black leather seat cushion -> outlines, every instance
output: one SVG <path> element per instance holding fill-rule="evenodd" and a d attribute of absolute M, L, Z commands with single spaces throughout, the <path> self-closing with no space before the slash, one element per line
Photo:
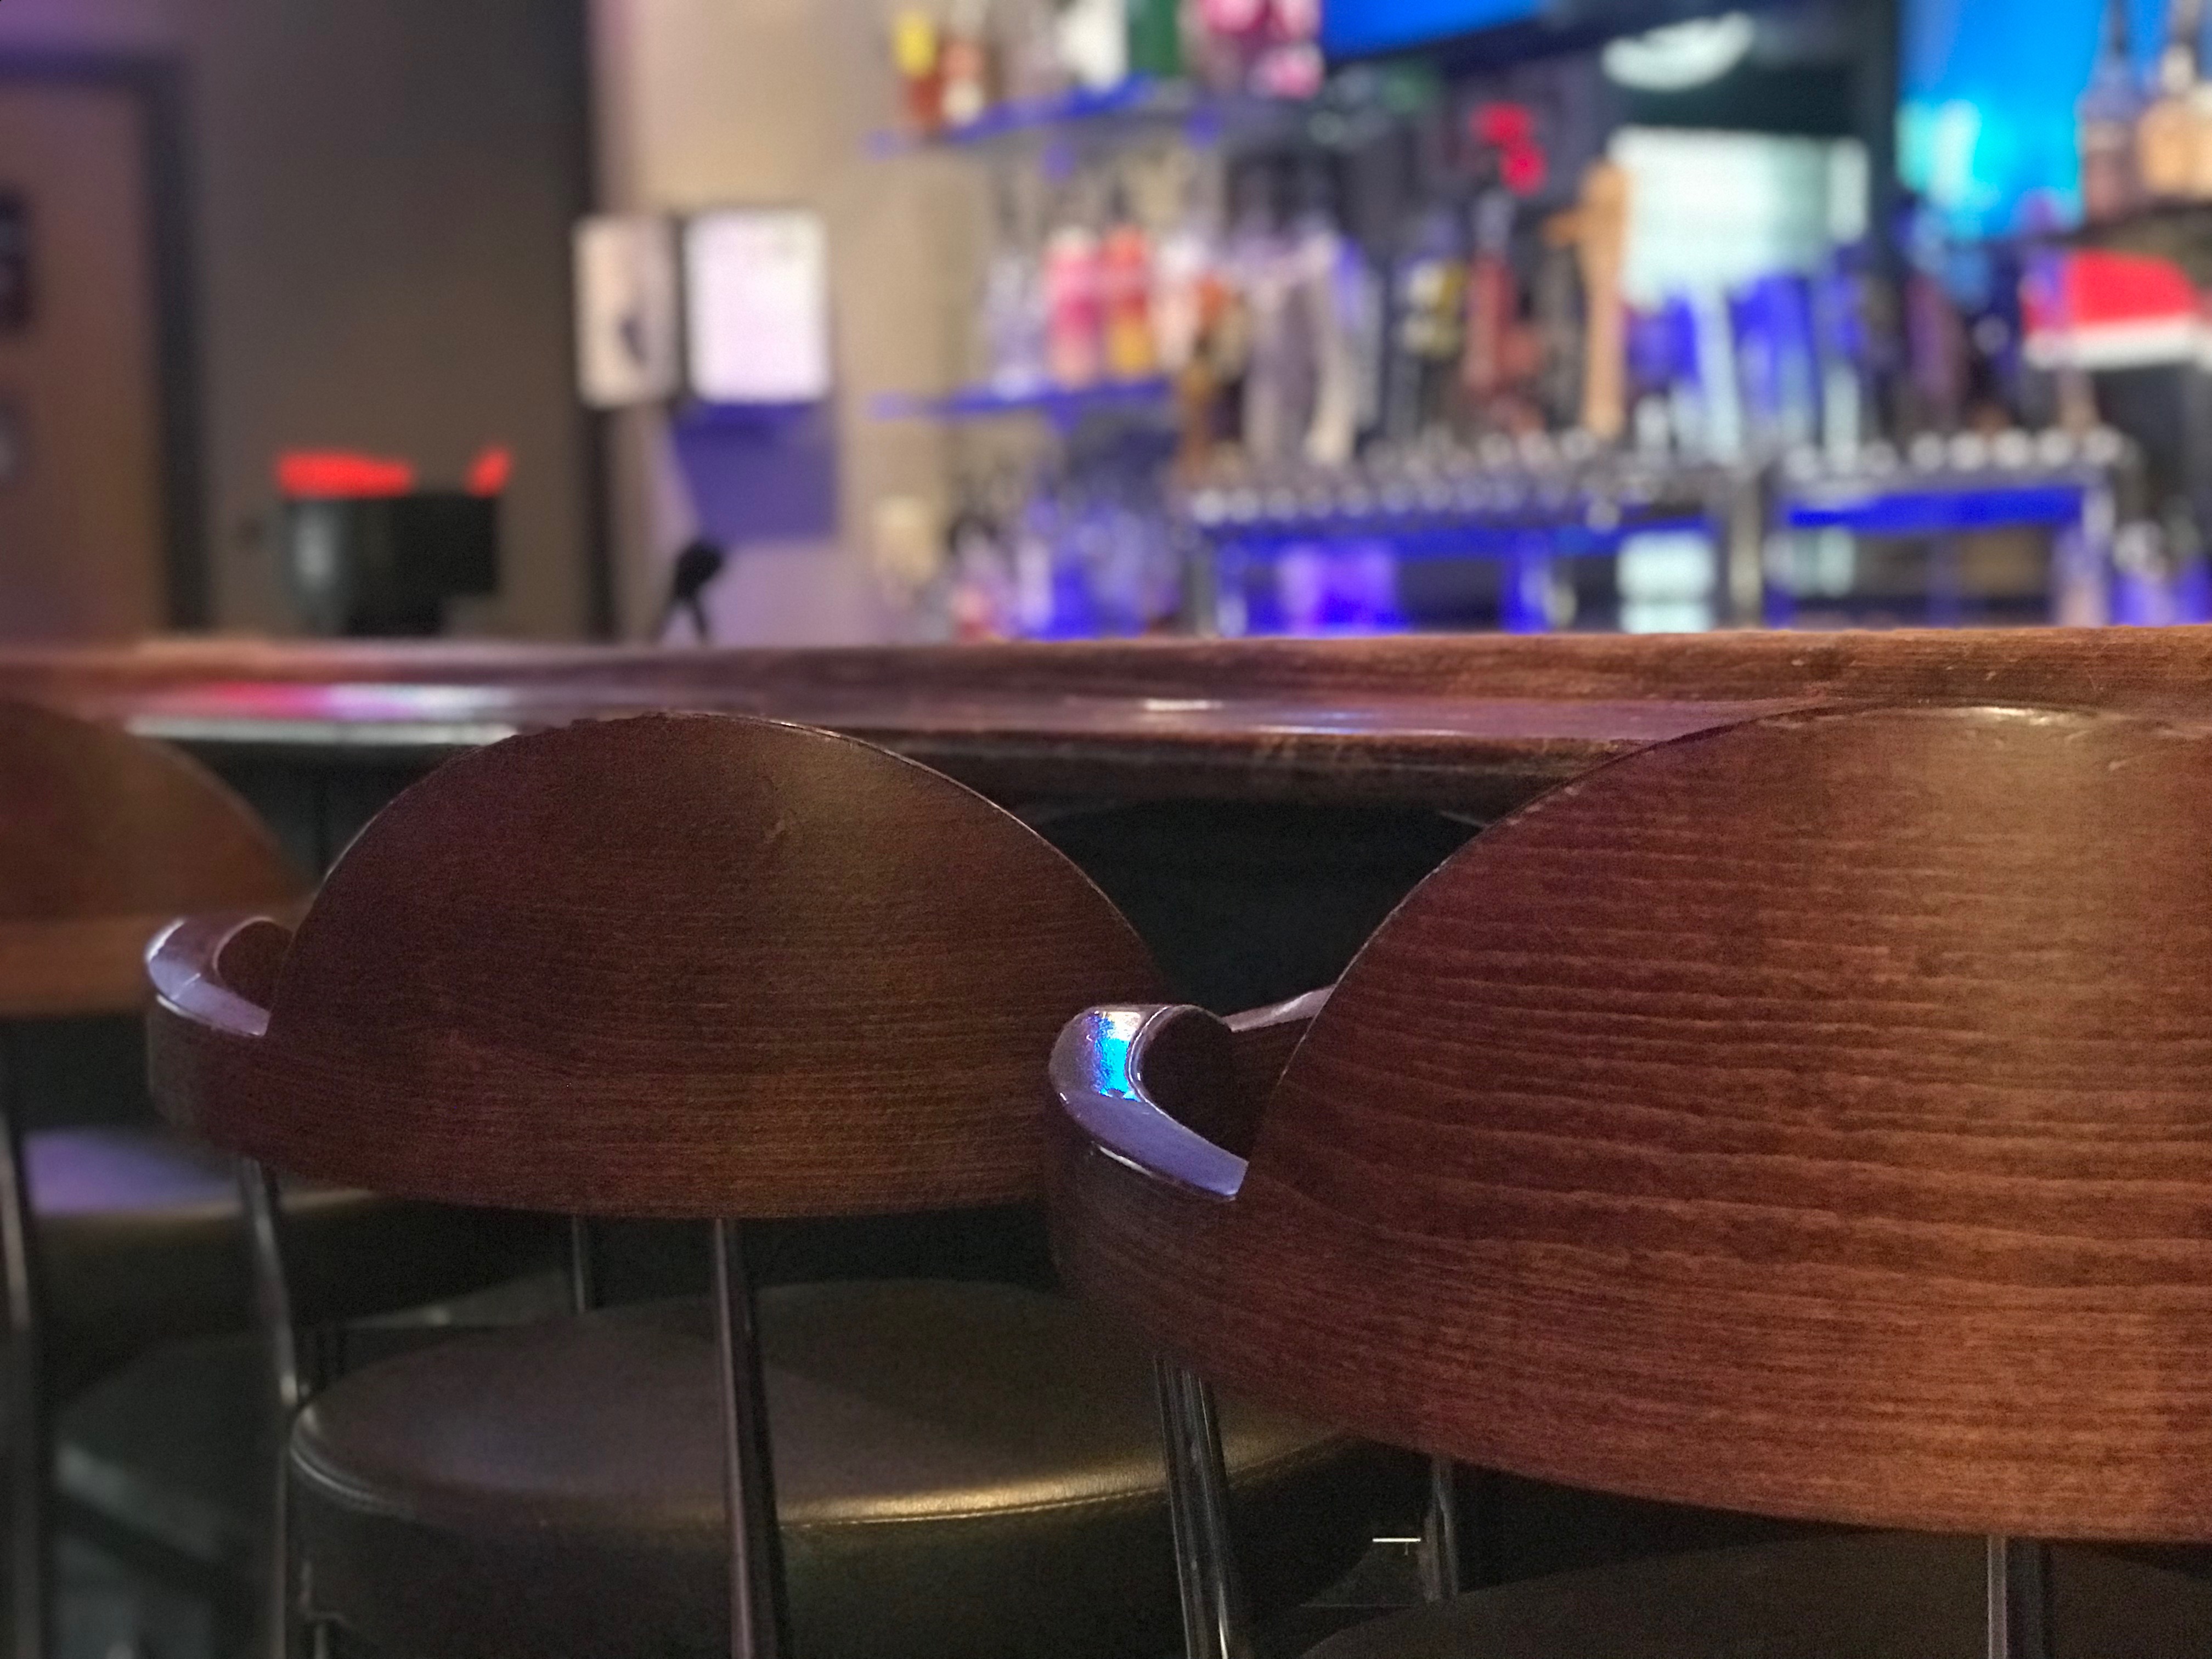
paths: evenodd
<path fill-rule="evenodd" d="M 901 1282 L 785 1287 L 761 1298 L 770 1425 L 798 1650 L 804 1659 L 1055 1659 L 1159 1654 L 1177 1644 L 1179 1619 L 1148 1358 L 1066 1300 L 1004 1286 Z M 297 1516 L 313 1607 L 380 1648 L 445 1659 L 513 1655 L 641 1656 L 726 1651 L 726 1551 L 711 1322 L 702 1303 L 656 1304 L 465 1340 L 358 1371 L 322 1396 L 302 1418 L 293 1443 Z M 1382 1504 L 1402 1504 L 1407 1462 L 1268 1413 L 1230 1406 L 1224 1418 L 1254 1601 L 1262 1607 L 1293 1604 L 1358 1558 Z"/>
<path fill-rule="evenodd" d="M 52 1128 L 27 1135 L 25 1153 L 40 1255 L 41 1286 L 56 1386 L 64 1390 L 156 1343 L 250 1328 L 254 1319 L 251 1267 L 232 1160 L 156 1126 Z M 305 1320 L 346 1319 L 419 1305 L 496 1282 L 554 1257 L 558 1230 L 540 1219 L 398 1203 L 363 1193 L 310 1183 L 286 1184 L 286 1252 L 297 1307 Z"/>
<path fill-rule="evenodd" d="M 1984 1652 L 1984 1546 L 1981 1540 L 1882 1534 L 1851 1534 L 1681 1556 L 1565 1574 L 1471 1594 L 1445 1605 L 1420 1607 L 1352 1629 L 1313 1649 L 1306 1659 L 1965 1659 Z M 2089 1549 L 2063 1548 L 2054 1553 L 2052 1659 L 2200 1659 L 2212 1650 L 2212 1584 L 2136 1561 Z"/>

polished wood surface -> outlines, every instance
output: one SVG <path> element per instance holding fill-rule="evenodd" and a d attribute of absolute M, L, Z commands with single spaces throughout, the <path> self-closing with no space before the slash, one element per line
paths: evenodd
<path fill-rule="evenodd" d="M 1409 899 L 1334 988 L 1273 1094 L 1248 1162 L 1166 1109 L 1203 1068 L 1178 1036 L 1164 1085 L 1150 1084 L 1146 1048 L 1206 1016 L 1141 1008 L 1092 1012 L 1061 1038 L 1054 1078 L 1071 1125 L 1055 1195 L 1063 1270 L 1187 1361 L 1235 1388 L 1382 1438 L 1517 1474 L 1656 1498 L 1818 1520 L 2037 1537 L 2212 1540 L 2212 728 L 2107 714 L 1929 708 L 1784 716 L 1638 754 L 1536 802 L 1473 842 Z"/>
<path fill-rule="evenodd" d="M 1632 749 L 1802 703 L 1916 701 L 2057 705 L 2188 717 L 2212 716 L 2212 629 L 2111 629 L 1674 636 L 1424 637 L 1358 641 L 1164 641 L 801 651 L 690 651 L 455 644 L 278 644 L 216 640 L 106 650 L 0 651 L 0 690 L 192 744 L 316 757 L 427 758 L 582 718 L 668 709 L 749 713 L 823 726 L 887 745 L 1003 799 L 1064 795 L 1407 804 L 1494 817 L 1540 791 Z"/>
<path fill-rule="evenodd" d="M 724 716 L 646 716 L 516 738 L 453 762 L 399 798 L 336 866 L 272 977 L 273 929 L 203 921 L 169 933 L 155 952 L 151 1061 L 158 1104 L 180 1125 L 279 1169 L 405 1196 L 572 1213 L 745 1218 L 944 1208 L 1032 1198 L 1041 1183 L 1041 1060 L 1064 1021 L 1101 995 L 1158 994 L 1156 970 L 1135 933 L 1080 872 L 1018 820 L 956 784 L 885 752 L 820 732 Z"/>
<path fill-rule="evenodd" d="M 133 1012 L 147 1000 L 143 962 L 147 942 L 180 910 L 231 907 L 288 907 L 301 898 L 305 884 L 285 863 L 266 830 L 225 787 L 186 757 L 108 727 L 21 704 L 0 703 L 0 1018 Z"/>

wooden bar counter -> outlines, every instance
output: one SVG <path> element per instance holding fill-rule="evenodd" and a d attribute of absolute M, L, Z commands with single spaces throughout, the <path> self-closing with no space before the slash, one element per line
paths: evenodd
<path fill-rule="evenodd" d="M 326 863 L 382 801 L 439 758 L 516 732 L 599 716 L 657 710 L 738 711 L 826 726 L 877 741 L 949 773 L 1038 822 L 1134 915 L 1194 1000 L 1224 1006 L 1322 983 L 1395 901 L 1476 828 L 1550 787 L 1633 749 L 1772 711 L 1839 702 L 1938 702 L 2094 708 L 2212 720 L 2212 629 L 2039 629 L 1671 636 L 1431 637 L 1330 641 L 1158 641 L 844 650 L 720 651 L 477 644 L 301 644 L 218 640 L 0 652 L 0 692 L 106 720 L 195 749 L 258 802 L 310 862 Z"/>
<path fill-rule="evenodd" d="M 797 651 L 669 651 L 624 647 L 179 641 L 128 647 L 0 651 L 0 692 L 52 703 L 201 748 L 370 759 L 431 756 L 581 718 L 659 709 L 741 711 L 829 726 L 885 744 L 997 793 L 1391 803 L 1491 811 L 1629 749 L 1784 707 L 1816 702 L 1922 700 L 2095 707 L 2212 717 L 2212 629 L 2037 629 L 1838 634 L 1740 633 L 1687 636 L 1437 637 L 1331 641 L 1142 642 Z"/>

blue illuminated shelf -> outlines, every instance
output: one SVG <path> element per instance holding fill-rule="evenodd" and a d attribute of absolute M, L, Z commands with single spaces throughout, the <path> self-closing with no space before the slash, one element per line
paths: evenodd
<path fill-rule="evenodd" d="M 1164 377 L 1135 381 L 1103 383 L 1078 391 L 1048 386 L 1012 392 L 986 386 L 964 388 L 938 397 L 893 394 L 877 398 L 872 410 L 878 419 L 964 422 L 1022 416 L 1041 416 L 1060 425 L 1070 425 L 1092 415 L 1112 412 L 1141 412 L 1166 410 L 1172 399 L 1172 382 Z"/>
<path fill-rule="evenodd" d="M 994 106 L 975 122 L 927 137 L 896 132 L 877 133 L 870 141 L 871 152 L 879 156 L 989 149 L 1028 139 L 1068 137 L 1181 125 L 1186 140 L 1200 146 L 1214 143 L 1231 131 L 1249 131 L 1297 118 L 1310 107 L 1303 102 L 1254 96 L 1220 97 L 1188 82 L 1135 76 L 1109 90 L 1078 88 L 1048 99 L 1006 101 Z"/>
<path fill-rule="evenodd" d="M 2085 478 L 1899 481 L 1897 484 L 1833 488 L 1802 492 L 1784 500 L 1781 518 L 1791 530 L 1843 530 L 1863 535 L 1899 537 L 1937 535 L 2012 527 L 2063 526 L 2080 522 L 2091 486 Z"/>

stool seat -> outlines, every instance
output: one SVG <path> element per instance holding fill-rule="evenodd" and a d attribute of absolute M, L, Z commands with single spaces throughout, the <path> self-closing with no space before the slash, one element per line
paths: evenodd
<path fill-rule="evenodd" d="M 797 1650 L 812 1659 L 991 1659 L 991 1656 L 1146 1656 L 1175 1645 L 1179 1617 L 1149 1358 L 1121 1334 L 1064 1299 L 1006 1286 L 910 1282 L 784 1286 L 760 1296 L 770 1437 Z M 295 1509 L 315 1612 L 382 1648 L 456 1658 L 508 1654 L 617 1656 L 726 1651 L 728 1554 L 711 1317 L 704 1304 L 659 1304 L 472 1337 L 365 1368 L 322 1394 L 301 1418 L 293 1443 Z M 1256 1604 L 1294 1603 L 1356 1560 L 1372 1535 L 1379 1496 L 1403 1460 L 1278 1415 L 1231 1407 L 1224 1413 L 1231 1474 L 1264 1551 L 1245 1564 Z"/>
<path fill-rule="evenodd" d="M 157 1343 L 250 1328 L 255 1303 L 234 1160 L 157 1125 L 84 1127 L 36 1131 L 24 1138 L 27 1181 L 38 1233 L 53 1387 L 59 1393 Z M 428 1303 L 507 1277 L 549 1259 L 556 1230 L 539 1219 L 392 1201 L 368 1193 L 310 1182 L 287 1182 L 283 1205 L 296 1297 L 319 1318 L 339 1319 Z"/>
<path fill-rule="evenodd" d="M 1984 1540 L 1877 1533 L 1849 1534 L 1686 1555 L 1576 1572 L 1480 1591 L 1361 1625 L 1311 1650 L 1306 1659 L 1957 1659 L 1984 1651 Z M 2091 1549 L 2063 1547 L 2053 1552 L 2051 1659 L 2195 1659 L 2212 1650 L 2212 1583 Z"/>

